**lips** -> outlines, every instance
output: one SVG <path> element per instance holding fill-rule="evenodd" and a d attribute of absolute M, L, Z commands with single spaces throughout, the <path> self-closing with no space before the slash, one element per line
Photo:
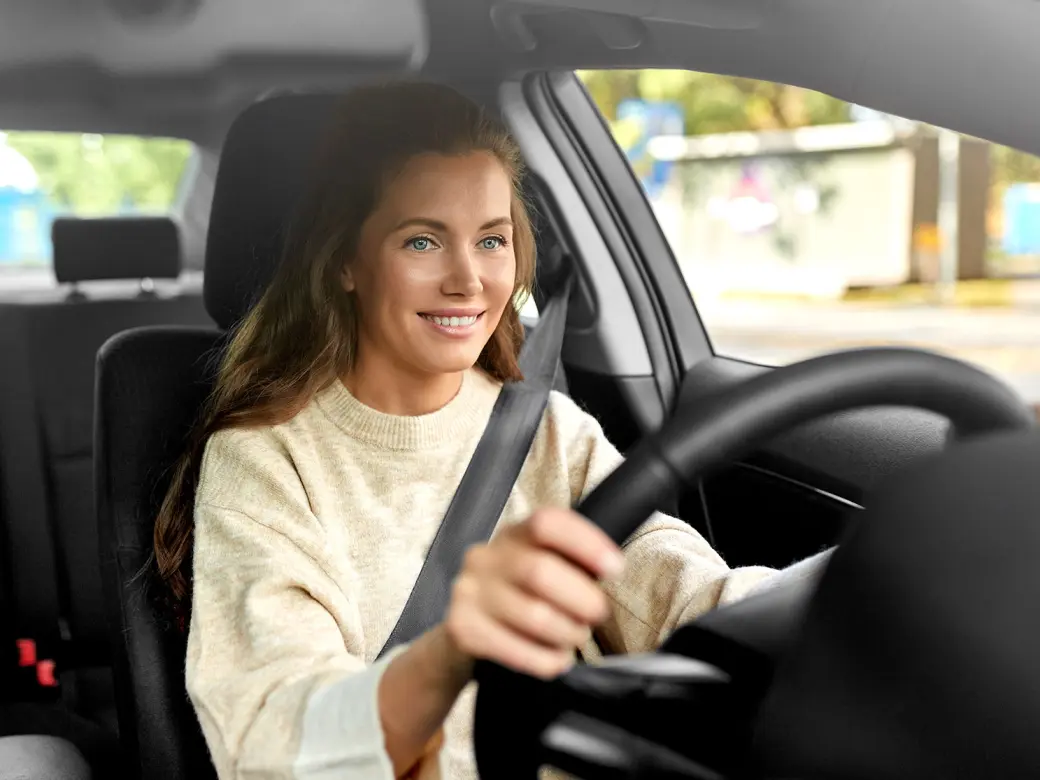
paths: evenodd
<path fill-rule="evenodd" d="M 420 316 L 429 321 L 439 326 L 456 328 L 461 327 L 468 327 L 474 324 L 478 320 L 480 315 L 460 316 L 442 316 L 427 314 L 421 314 Z"/>
<path fill-rule="evenodd" d="M 426 322 L 431 329 L 440 336 L 457 339 L 466 339 L 478 332 L 477 326 L 484 316 L 484 312 L 466 313 L 420 313 L 419 317 Z"/>

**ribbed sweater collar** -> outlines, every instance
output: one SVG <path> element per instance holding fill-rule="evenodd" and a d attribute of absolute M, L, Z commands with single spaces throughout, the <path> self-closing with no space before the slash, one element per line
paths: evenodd
<path fill-rule="evenodd" d="M 476 368 L 464 373 L 459 392 L 445 406 L 429 414 L 414 416 L 386 414 L 367 406 L 355 398 L 341 381 L 337 381 L 321 392 L 316 400 L 321 409 L 349 436 L 380 448 L 399 451 L 431 449 L 465 437 L 478 425 L 485 426 L 500 386 Z"/>

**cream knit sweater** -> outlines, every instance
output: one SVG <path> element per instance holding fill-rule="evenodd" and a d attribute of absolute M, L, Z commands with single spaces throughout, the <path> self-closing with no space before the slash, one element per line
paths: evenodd
<path fill-rule="evenodd" d="M 391 657 L 372 663 L 402 610 L 435 533 L 488 420 L 501 386 L 476 369 L 467 373 L 457 396 L 440 411 L 417 417 L 390 416 L 362 405 L 338 382 L 320 394 L 294 419 L 276 427 L 221 432 L 206 447 L 197 496 L 193 604 L 186 664 L 187 685 L 220 778 L 392 780 L 393 774 L 383 743 L 375 696 L 380 676 Z M 742 596 L 772 570 L 761 568 L 732 570 L 687 524 L 660 514 L 644 525 L 626 544 L 627 570 L 620 582 L 607 586 L 615 608 L 597 638 L 608 652 L 633 653 L 651 650 L 678 625 L 721 603 Z M 605 437 L 599 424 L 566 396 L 554 393 L 500 523 L 519 523 L 540 506 L 570 506 L 619 465 L 621 456 Z M 451 780 L 475 779 L 471 732 L 475 683 L 462 693 L 446 724 L 446 743 L 440 754 L 440 774 Z M 594 659 L 595 647 L 582 650 Z"/>

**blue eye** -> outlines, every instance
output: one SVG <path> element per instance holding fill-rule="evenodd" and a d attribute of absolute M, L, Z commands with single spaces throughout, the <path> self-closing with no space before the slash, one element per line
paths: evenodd
<path fill-rule="evenodd" d="M 504 239 L 497 236 L 491 236 L 482 240 L 481 247 L 486 250 L 491 251 L 501 248 L 504 244 Z"/>
<path fill-rule="evenodd" d="M 424 252 L 431 248 L 432 244 L 431 240 L 429 238 L 420 236 L 411 239 L 406 243 L 413 249 L 420 252 Z"/>

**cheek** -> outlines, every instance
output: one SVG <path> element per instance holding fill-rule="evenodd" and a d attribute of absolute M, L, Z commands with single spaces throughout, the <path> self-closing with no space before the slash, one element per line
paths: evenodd
<path fill-rule="evenodd" d="M 440 285 L 441 278 L 433 264 L 415 262 L 409 258 L 394 255 L 387 257 L 381 271 L 385 293 L 399 303 L 405 303 L 421 298 L 429 298 L 431 290 L 436 291 Z"/>
<path fill-rule="evenodd" d="M 492 300 L 495 305 L 501 308 L 511 299 L 515 285 L 516 265 L 512 258 L 495 264 L 489 268 L 483 281 L 486 295 Z"/>
<path fill-rule="evenodd" d="M 397 318 L 401 312 L 413 309 L 416 304 L 424 299 L 428 300 L 430 287 L 436 281 L 427 278 L 428 274 L 423 272 L 422 268 L 392 253 L 385 253 L 367 268 L 365 289 L 366 299 L 373 303 L 372 309 L 379 311 L 381 317 Z"/>

